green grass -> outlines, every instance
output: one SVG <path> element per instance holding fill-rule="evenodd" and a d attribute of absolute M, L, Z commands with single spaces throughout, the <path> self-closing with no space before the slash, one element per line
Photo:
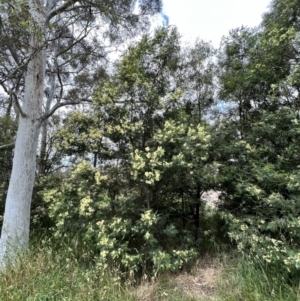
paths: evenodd
<path fill-rule="evenodd" d="M 78 301 L 85 300 L 135 300 L 128 292 L 125 285 L 121 285 L 117 273 L 100 270 L 95 266 L 83 261 L 78 261 L 78 256 L 82 249 L 74 249 L 77 243 L 73 243 L 71 247 L 64 244 L 59 247 L 54 246 L 50 243 L 44 243 L 42 247 L 37 247 L 19 260 L 16 268 L 9 268 L 6 273 L 0 276 L 0 296 L 1 301 L 34 301 L 51 301 L 74 300 Z"/>
<path fill-rule="evenodd" d="M 123 300 L 137 300 L 152 301 L 156 300 L 167 301 L 194 301 L 199 300 L 204 301 L 295 301 L 300 300 L 299 285 L 299 278 L 295 277 L 289 279 L 287 275 L 275 269 L 270 269 L 262 265 L 254 265 L 240 257 L 227 255 L 218 255 L 214 258 L 205 257 L 201 258 L 191 273 L 191 277 L 200 280 L 199 271 L 204 267 L 212 266 L 220 272 L 215 284 L 215 288 L 209 295 L 197 294 L 190 294 L 181 287 L 188 286 L 191 278 L 186 277 L 185 283 L 179 284 L 175 281 L 181 274 L 169 274 L 161 275 L 157 280 L 140 284 L 134 279 L 125 279 L 117 269 L 106 271 L 100 269 L 89 259 L 89 252 L 74 239 L 59 243 L 48 240 L 36 240 L 31 250 L 19 260 L 16 268 L 8 268 L 4 274 L 0 274 L 0 301 L 64 301 Z"/>
<path fill-rule="evenodd" d="M 254 264 L 240 257 L 233 259 L 225 258 L 222 259 L 222 272 L 218 282 L 218 289 L 217 296 L 212 300 L 237 301 L 295 301 L 300 300 L 299 281 L 298 277 L 291 278 L 284 270 L 274 268 L 270 268 L 263 264 Z"/>

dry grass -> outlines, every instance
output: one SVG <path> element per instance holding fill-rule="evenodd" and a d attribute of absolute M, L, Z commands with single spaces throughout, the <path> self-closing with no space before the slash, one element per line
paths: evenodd
<path fill-rule="evenodd" d="M 192 275 L 185 273 L 177 276 L 170 281 L 173 283 L 175 289 L 184 292 L 188 296 L 193 298 L 206 297 L 213 296 L 216 292 L 217 281 L 220 273 L 220 269 L 213 267 L 208 267 L 201 269 L 199 269 L 195 275 Z"/>
<path fill-rule="evenodd" d="M 218 280 L 221 274 L 221 264 L 219 261 L 215 260 L 208 256 L 205 256 L 195 264 L 195 266 L 191 272 L 184 272 L 177 274 L 164 275 L 159 281 L 147 282 L 142 283 L 137 289 L 135 293 L 138 300 L 143 301 L 170 300 L 213 300 L 216 294 Z"/>
<path fill-rule="evenodd" d="M 277 270 L 265 270 L 263 266 L 256 266 L 251 263 L 243 260 L 240 256 L 232 256 L 225 255 L 214 258 L 210 256 L 204 256 L 196 262 L 192 271 L 175 274 L 163 275 L 156 281 L 151 283 L 147 282 L 139 286 L 133 293 L 134 297 L 140 301 L 233 301 L 300 301 L 300 292 L 299 279 L 294 281 L 285 279 Z"/>

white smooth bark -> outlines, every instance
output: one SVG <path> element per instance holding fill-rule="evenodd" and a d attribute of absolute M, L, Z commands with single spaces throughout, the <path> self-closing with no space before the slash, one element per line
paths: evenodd
<path fill-rule="evenodd" d="M 43 48 L 43 39 L 41 38 L 43 30 L 43 23 L 45 18 L 42 12 L 42 4 L 38 1 L 34 1 L 28 0 L 31 16 L 38 28 L 32 34 L 30 51 L 33 56 L 27 67 L 25 79 L 25 91 L 24 100 L 22 108 L 23 114 L 20 114 L 13 161 L 13 166 L 7 196 L 6 200 L 4 217 L 0 241 L 0 270 L 5 270 L 7 263 L 14 263 L 17 254 L 28 246 L 29 239 L 30 219 L 30 211 L 32 194 L 36 168 L 36 160 L 38 140 L 41 124 L 43 95 L 46 60 L 46 53 Z"/>

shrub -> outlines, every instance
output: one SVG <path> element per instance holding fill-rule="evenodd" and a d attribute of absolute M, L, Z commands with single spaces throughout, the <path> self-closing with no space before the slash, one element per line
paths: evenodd
<path fill-rule="evenodd" d="M 61 238 L 75 232 L 83 241 L 87 245 L 91 246 L 91 255 L 95 256 L 96 264 L 104 269 L 108 266 L 116 265 L 129 274 L 142 273 L 148 273 L 155 276 L 160 272 L 169 270 L 173 271 L 178 269 L 197 255 L 194 245 L 194 240 L 189 232 L 179 228 L 170 222 L 167 215 L 162 216 L 146 208 L 137 208 L 136 214 L 132 214 L 132 208 L 127 209 L 131 211 L 126 213 L 126 206 L 120 206 L 121 211 L 111 210 L 110 200 L 105 191 L 106 176 L 101 175 L 98 170 L 90 166 L 90 164 L 84 161 L 76 166 L 68 177 L 64 178 L 60 186 L 44 192 L 44 200 L 48 205 L 50 218 L 55 225 L 52 229 L 55 237 Z M 123 198 L 121 202 L 130 202 L 130 198 Z"/>

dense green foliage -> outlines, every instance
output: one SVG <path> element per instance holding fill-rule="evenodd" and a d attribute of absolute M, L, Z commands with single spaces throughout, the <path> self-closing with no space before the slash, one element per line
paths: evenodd
<path fill-rule="evenodd" d="M 3 213 L 6 193 L 8 187 L 10 175 L 12 164 L 13 151 L 13 146 L 16 129 L 16 123 L 10 116 L 5 114 L 4 116 L 0 116 L 0 129 L 1 127 L 0 138 L 1 143 L 0 146 L 0 209 Z M 0 217 L 1 220 L 1 214 Z"/>
<path fill-rule="evenodd" d="M 298 36 L 299 31 L 291 16 L 297 15 L 298 6 L 295 1 L 273 1 L 271 10 L 264 18 L 261 29 L 255 31 L 243 28 L 232 32 L 230 37 L 224 41 L 223 50 L 220 55 L 221 73 L 220 79 L 221 87 L 220 95 L 233 104 L 229 120 L 223 120 L 216 125 L 223 130 L 218 146 L 219 152 L 223 154 L 219 175 L 223 197 L 223 209 L 230 210 L 230 214 L 225 214 L 229 228 L 229 235 L 237 244 L 238 248 L 256 260 L 263 260 L 294 272 L 299 269 L 299 229 L 300 225 L 299 188 L 299 92 L 297 76 Z"/>
<path fill-rule="evenodd" d="M 93 103 L 67 112 L 64 118 L 57 116 L 53 123 L 48 152 L 49 169 L 36 180 L 32 217 L 34 230 L 44 228 L 58 239 L 75 234 L 89 250 L 88 255 L 101 268 L 116 267 L 130 275 L 156 275 L 161 272 L 178 270 L 193 259 L 211 243 L 222 244 L 235 248 L 254 263 L 271 270 L 276 268 L 291 277 L 299 272 L 300 266 L 300 140 L 299 21 L 300 14 L 297 0 L 274 0 L 258 28 L 240 28 L 233 30 L 224 38 L 218 52 L 209 44 L 199 40 L 187 47 L 183 47 L 176 28 L 159 28 L 152 34 L 144 35 L 124 52 L 112 70 L 101 70 L 93 85 Z M 4 130 L 0 135 L 0 140 L 9 144 L 14 132 L 14 123 L 11 118 L 1 116 L 0 123 Z M 9 170 L 11 161 L 11 149 L 0 149 L 0 170 Z M 219 198 L 214 210 L 208 210 L 204 195 L 210 191 L 218 192 Z M 0 198 L 4 196 L 6 184 L 3 180 L 0 184 Z M 92 79 L 86 73 L 83 78 L 77 77 L 78 88 L 83 80 Z"/>
<path fill-rule="evenodd" d="M 80 163 L 75 165 L 66 175 L 62 174 L 61 183 L 52 189 L 45 189 L 43 195 L 48 211 L 48 215 L 54 224 L 52 228 L 55 236 L 60 237 L 74 231 L 84 242 L 93 246 L 91 254 L 98 255 L 96 261 L 104 266 L 110 263 L 116 263 L 129 272 L 139 272 L 156 274 L 161 271 L 178 269 L 197 255 L 195 248 L 200 240 L 200 196 L 210 183 L 209 173 L 213 167 L 209 164 L 208 151 L 210 144 L 209 127 L 198 118 L 184 92 L 184 87 L 191 84 L 191 67 L 189 59 L 185 61 L 179 60 L 183 54 L 180 48 L 177 30 L 158 29 L 153 37 L 144 36 L 142 40 L 128 50 L 117 66 L 115 74 L 99 85 L 94 96 L 94 109 L 86 113 L 75 111 L 56 133 L 57 147 L 61 152 L 74 156 L 80 156 Z M 199 42 L 190 59 L 194 59 L 197 52 L 199 63 L 209 62 L 211 56 L 209 45 Z M 212 71 L 203 69 L 197 76 L 201 76 Z M 208 86 L 213 84 L 208 81 L 204 85 Z M 186 184 L 182 179 L 189 179 Z M 193 75 L 196 81 L 200 78 Z"/>

